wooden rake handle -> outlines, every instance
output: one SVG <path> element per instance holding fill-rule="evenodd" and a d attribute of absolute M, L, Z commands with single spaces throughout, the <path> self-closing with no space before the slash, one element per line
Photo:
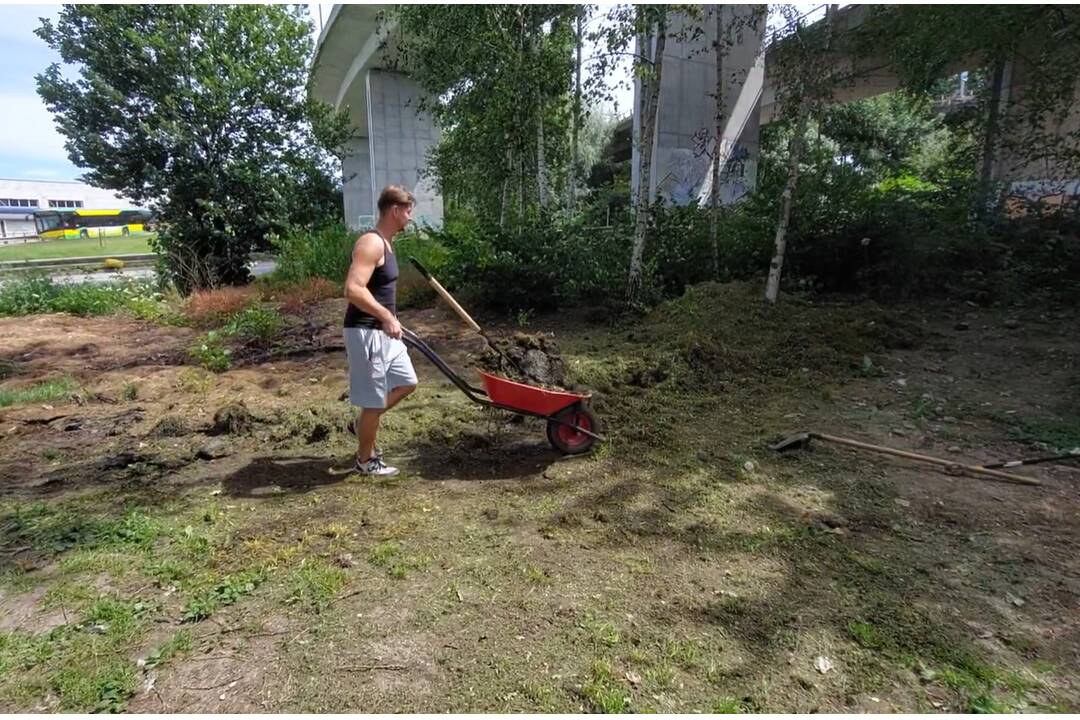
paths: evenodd
<path fill-rule="evenodd" d="M 965 464 L 912 452 L 872 444 L 850 439 L 811 431 L 810 436 L 829 442 L 857 448 L 939 465 L 948 468 L 953 468 L 974 474 L 986 476 L 1015 483 L 1036 486 L 1041 486 L 1042 482 L 1036 479 L 990 469 L 978 466 Z"/>

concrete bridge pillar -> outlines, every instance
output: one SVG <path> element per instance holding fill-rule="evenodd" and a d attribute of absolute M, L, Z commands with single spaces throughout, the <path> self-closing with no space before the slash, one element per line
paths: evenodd
<path fill-rule="evenodd" d="M 377 196 L 386 185 L 401 184 L 413 193 L 417 201 L 413 217 L 418 224 L 442 225 L 443 201 L 433 183 L 425 177 L 428 151 L 439 141 L 439 131 L 432 117 L 418 111 L 422 90 L 407 75 L 393 71 L 396 26 L 383 18 L 390 5 L 335 5 L 321 33 L 317 46 L 311 94 L 338 109 L 348 109 L 354 134 L 342 162 L 345 223 L 355 229 L 369 226 L 375 221 Z"/>
<path fill-rule="evenodd" d="M 734 202 L 751 190 L 757 177 L 759 100 L 764 80 L 763 44 L 765 20 L 762 16 L 755 29 L 751 19 L 757 5 L 706 5 L 697 19 L 681 13 L 670 13 L 664 60 L 650 181 L 650 198 L 677 205 L 708 204 L 711 190 L 712 164 L 716 155 L 715 126 L 716 63 L 714 44 L 717 28 L 717 13 L 721 13 L 722 28 L 730 30 L 731 44 L 723 60 L 724 131 L 718 159 L 722 166 L 720 195 L 723 203 Z M 639 78 L 635 83 L 631 184 L 635 198 L 640 172 L 642 86 Z M 639 47 L 655 48 L 655 37 L 639 38 Z"/>

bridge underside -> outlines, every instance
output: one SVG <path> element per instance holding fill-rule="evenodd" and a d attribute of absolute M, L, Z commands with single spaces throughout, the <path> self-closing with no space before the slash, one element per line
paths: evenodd
<path fill-rule="evenodd" d="M 664 68 L 650 182 L 650 197 L 674 204 L 708 203 L 710 197 L 715 130 L 715 57 L 713 51 L 717 7 L 723 7 L 725 26 L 735 18 L 748 16 L 754 6 L 748 5 L 703 6 L 703 18 L 696 22 L 707 30 L 693 40 L 678 40 L 685 19 L 672 19 L 664 57 Z M 730 204 L 754 188 L 759 152 L 759 128 L 780 116 L 775 78 L 769 71 L 770 64 L 763 31 L 744 29 L 724 61 L 726 122 L 720 153 L 720 199 Z M 991 164 L 991 179 L 1006 184 L 1011 194 L 1037 198 L 1061 198 L 1078 192 L 1080 181 L 1059 168 L 1051 152 L 1034 160 L 1003 143 Z M 833 91 L 834 105 L 869 98 L 900 89 L 900 78 L 885 57 L 839 55 L 840 75 L 851 79 Z M 1030 71 L 1019 57 L 1006 65 L 1001 97 L 1001 118 L 1022 112 Z M 1080 132 L 1080 87 L 1068 116 L 1041 127 L 1047 144 Z M 849 5 L 839 10 L 834 18 L 834 34 L 854 30 L 865 21 L 868 5 Z M 635 198 L 639 174 L 641 82 L 635 81 L 633 136 L 632 185 Z M 948 74 L 977 69 L 975 61 L 949 68 Z M 654 38 L 643 38 L 638 43 L 654 48 Z"/>
<path fill-rule="evenodd" d="M 313 95 L 337 108 L 348 110 L 353 132 L 342 162 L 345 222 L 354 229 L 373 225 L 378 194 L 388 184 L 402 185 L 414 193 L 417 200 L 414 217 L 418 224 L 441 225 L 443 214 L 442 198 L 433 183 L 424 177 L 428 151 L 438 143 L 439 129 L 430 116 L 419 111 L 418 105 L 423 95 L 419 86 L 405 75 L 392 69 L 396 48 L 394 26 L 381 18 L 390 5 L 335 5 L 319 39 L 313 76 Z"/>

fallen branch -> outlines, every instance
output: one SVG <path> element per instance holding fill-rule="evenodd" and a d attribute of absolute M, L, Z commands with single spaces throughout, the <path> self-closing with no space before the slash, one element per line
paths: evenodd
<path fill-rule="evenodd" d="M 351 672 L 365 672 L 379 670 L 399 671 L 407 669 L 407 666 L 394 664 L 371 664 L 368 665 L 339 666 L 335 668 L 340 671 Z"/>

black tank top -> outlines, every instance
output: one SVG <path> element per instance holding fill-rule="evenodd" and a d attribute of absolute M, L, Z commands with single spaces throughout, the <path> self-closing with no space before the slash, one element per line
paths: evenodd
<path fill-rule="evenodd" d="M 375 300 L 385 307 L 396 317 L 396 284 L 399 274 L 399 270 L 396 258 L 390 245 L 378 230 L 373 230 L 384 242 L 384 261 L 382 265 L 375 268 L 367 284 L 367 288 L 373 295 Z M 381 328 L 381 321 L 349 302 L 344 319 L 344 327 L 358 327 Z"/>

